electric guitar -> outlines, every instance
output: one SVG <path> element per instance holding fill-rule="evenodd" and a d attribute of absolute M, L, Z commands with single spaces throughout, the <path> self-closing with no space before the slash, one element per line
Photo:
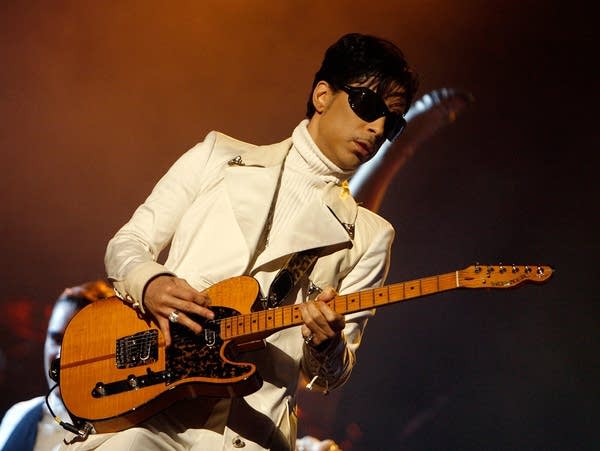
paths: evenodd
<path fill-rule="evenodd" d="M 199 397 L 234 397 L 247 395 L 261 388 L 262 380 L 254 364 L 235 361 L 236 348 L 262 342 L 262 339 L 277 331 L 302 324 L 299 306 L 287 305 L 267 310 L 250 311 L 259 293 L 258 281 L 248 276 L 239 276 L 218 283 L 207 289 L 216 318 L 212 320 L 191 316 L 204 326 L 199 336 L 179 324 L 171 324 L 172 345 L 166 349 L 164 338 L 151 316 L 143 316 L 116 297 L 97 301 L 83 308 L 70 322 L 63 338 L 59 373 L 61 395 L 68 410 L 81 424 L 91 423 L 97 432 L 115 432 L 135 425 L 164 409 L 179 399 Z M 459 288 L 513 288 L 525 282 L 541 283 L 548 280 L 554 271 L 550 266 L 486 266 L 475 265 L 453 272 L 338 296 L 328 302 L 330 307 L 341 314 L 363 311 Z"/>

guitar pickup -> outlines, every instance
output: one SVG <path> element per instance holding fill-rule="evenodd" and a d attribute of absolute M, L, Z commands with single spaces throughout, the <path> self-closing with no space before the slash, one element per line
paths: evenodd
<path fill-rule="evenodd" d="M 158 330 L 152 329 L 117 339 L 115 355 L 116 359 L 116 367 L 119 369 L 129 368 L 151 364 L 158 360 Z"/>
<path fill-rule="evenodd" d="M 207 346 L 211 347 L 215 346 L 217 338 L 217 335 L 214 330 L 206 327 L 202 330 L 204 331 L 204 336 L 205 342 Z"/>

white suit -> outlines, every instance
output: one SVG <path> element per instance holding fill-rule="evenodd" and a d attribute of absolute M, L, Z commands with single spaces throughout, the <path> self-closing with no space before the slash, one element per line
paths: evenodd
<path fill-rule="evenodd" d="M 149 197 L 136 211 L 131 219 L 109 243 L 105 260 L 108 274 L 120 296 L 131 301 L 141 301 L 144 287 L 151 278 L 164 273 L 175 274 L 200 290 L 224 279 L 244 274 L 256 276 L 264 294 L 289 255 L 306 249 L 323 248 L 324 252 L 310 273 L 310 282 L 321 288 L 332 286 L 342 294 L 382 285 L 389 266 L 389 252 L 394 233 L 391 224 L 357 204 L 347 191 L 339 174 L 320 176 L 317 195 L 295 206 L 287 224 L 264 249 L 259 245 L 269 227 L 270 209 L 274 195 L 287 196 L 286 179 L 278 186 L 282 169 L 297 163 L 284 163 L 288 154 L 297 160 L 301 172 L 304 155 L 320 159 L 325 158 L 311 139 L 304 120 L 294 131 L 291 138 L 273 145 L 259 146 L 244 143 L 217 132 L 210 132 L 203 141 L 184 154 L 158 183 Z M 369 310 L 347 316 L 344 339 L 336 348 L 320 353 L 309 351 L 297 326 L 268 336 L 266 349 L 245 354 L 242 360 L 255 362 L 264 381 L 262 388 L 245 398 L 220 401 L 213 410 L 201 407 L 199 400 L 182 401 L 141 425 L 154 433 L 145 435 L 148 441 L 130 440 L 141 428 L 125 431 L 116 449 L 136 449 L 134 443 L 151 446 L 158 440 L 163 448 L 210 450 L 243 448 L 247 450 L 292 449 L 295 439 L 294 397 L 301 363 L 309 372 L 326 374 L 330 388 L 343 383 L 349 375 L 366 321 L 373 312 Z M 292 301 L 303 302 L 308 296 L 309 278 L 304 278 L 296 287 L 291 296 Z M 102 434 L 88 438 L 80 449 L 93 449 L 111 434 Z M 157 262 L 160 252 L 170 243 L 169 255 L 163 265 Z"/>

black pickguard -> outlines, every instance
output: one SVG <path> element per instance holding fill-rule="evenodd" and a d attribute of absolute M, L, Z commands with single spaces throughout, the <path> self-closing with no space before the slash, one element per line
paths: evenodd
<path fill-rule="evenodd" d="M 171 324 L 172 344 L 166 350 L 166 369 L 170 383 L 183 379 L 195 377 L 204 377 L 216 379 L 223 379 L 238 378 L 252 371 L 252 366 L 244 364 L 232 364 L 225 361 L 220 354 L 224 342 L 219 335 L 219 319 L 239 315 L 239 311 L 226 307 L 214 306 L 210 308 L 215 314 L 215 320 L 207 320 L 191 313 L 189 317 L 203 326 L 203 332 L 197 335 L 186 327 L 179 324 Z M 233 359 L 230 350 L 226 347 L 224 352 L 226 359 Z"/>

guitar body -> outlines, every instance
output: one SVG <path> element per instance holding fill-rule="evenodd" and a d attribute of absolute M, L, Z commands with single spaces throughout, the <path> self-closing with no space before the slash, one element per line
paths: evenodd
<path fill-rule="evenodd" d="M 168 348 L 157 324 L 150 317 L 143 317 L 117 297 L 97 301 L 85 307 L 69 323 L 63 339 L 60 362 L 60 390 L 65 405 L 73 416 L 93 424 L 97 432 L 112 432 L 125 429 L 144 420 L 181 398 L 246 396 L 261 387 L 262 381 L 253 364 L 233 362 L 234 347 L 231 340 L 223 341 L 219 334 L 219 319 L 249 313 L 259 291 L 257 281 L 251 277 L 241 276 L 220 282 L 208 289 L 216 319 L 212 321 L 196 318 L 204 327 L 204 332 L 197 336 L 183 326 L 171 324 L 172 345 Z"/>

